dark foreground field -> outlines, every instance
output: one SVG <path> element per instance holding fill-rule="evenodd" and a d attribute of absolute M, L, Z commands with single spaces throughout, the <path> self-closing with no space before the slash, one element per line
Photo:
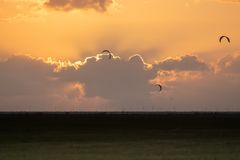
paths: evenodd
<path fill-rule="evenodd" d="M 0 113 L 0 160 L 96 160 L 126 160 L 130 159 L 137 160 L 153 159 L 160 160 L 236 160 L 240 159 L 240 113 Z"/>

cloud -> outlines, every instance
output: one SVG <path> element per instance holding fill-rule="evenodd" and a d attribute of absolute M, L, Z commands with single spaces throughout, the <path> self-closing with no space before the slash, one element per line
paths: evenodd
<path fill-rule="evenodd" d="M 46 12 L 42 6 L 43 5 L 43 1 L 29 0 L 24 0 L 20 1 L 16 0 L 8 1 L 2 1 L 0 0 L 1 9 L 0 14 L 0 23 L 2 22 L 7 23 L 5 22 L 10 23 L 22 21 L 27 22 L 31 21 L 32 22 L 42 22 L 44 18 L 43 18 L 46 14 Z"/>
<path fill-rule="evenodd" d="M 135 55 L 126 60 L 116 57 L 113 59 L 109 60 L 108 55 L 100 54 L 96 56 L 88 58 L 83 65 L 79 66 L 77 70 L 73 67 L 63 69 L 59 74 L 59 78 L 69 82 L 74 81 L 81 83 L 84 87 L 85 93 L 87 97 L 92 97 L 99 96 L 108 99 L 112 101 L 116 104 L 122 104 L 129 105 L 138 104 L 141 100 L 141 103 L 147 102 L 150 95 L 149 90 L 152 84 L 149 83 L 149 80 L 155 77 L 156 73 L 152 71 L 139 55 Z"/>
<path fill-rule="evenodd" d="M 58 10 L 68 11 L 76 9 L 94 9 L 98 11 L 103 12 L 107 10 L 108 6 L 112 4 L 113 2 L 113 0 L 48 0 L 45 4 L 47 7 L 52 8 Z"/>
<path fill-rule="evenodd" d="M 228 73 L 235 73 L 239 74 L 240 72 L 240 54 L 236 54 L 234 55 L 230 55 L 226 56 L 223 58 L 219 60 L 218 65 L 219 69 L 223 72 Z"/>
<path fill-rule="evenodd" d="M 159 108 L 164 110 L 185 111 L 234 111 L 239 110 L 239 98 L 240 90 L 238 89 L 240 86 L 240 81 L 239 83 L 240 75 L 231 77 L 218 73 L 216 74 L 210 73 L 198 78 L 183 78 L 180 76 L 174 80 L 166 82 L 167 90 L 164 94 L 154 94 L 153 103 L 154 105 L 158 104 Z"/>
<path fill-rule="evenodd" d="M 209 69 L 208 65 L 202 61 L 200 60 L 195 56 L 190 55 L 186 55 L 178 58 L 169 58 L 165 60 L 160 62 L 156 65 L 154 66 L 162 70 L 166 70 L 171 71 L 169 70 L 186 71 L 205 71 Z"/>
<path fill-rule="evenodd" d="M 1 87 L 0 94 L 3 95 L 25 95 L 40 94 L 48 92 L 49 90 L 50 85 L 51 81 L 54 85 L 55 84 L 51 77 L 54 66 L 52 66 L 43 62 L 43 61 L 39 59 L 35 59 L 25 56 L 13 56 L 7 60 L 1 62 L 0 65 L 0 71 L 1 75 L 0 77 Z"/>
<path fill-rule="evenodd" d="M 127 59 L 123 59 L 115 55 L 111 60 L 107 54 L 99 54 L 95 56 L 88 57 L 82 61 L 70 62 L 56 61 L 50 58 L 48 59 L 37 58 L 26 56 L 12 56 L 7 59 L 0 61 L 0 110 L 61 110 L 65 111 L 84 110 L 106 110 L 110 111 L 119 110 L 137 110 L 172 110 L 187 111 L 206 110 L 204 111 L 231 110 L 238 109 L 239 101 L 238 95 L 240 94 L 239 86 L 240 88 L 239 59 L 239 55 L 233 55 L 222 58 L 215 64 L 220 68 L 220 72 L 214 72 L 208 68 L 208 64 L 196 57 L 187 55 L 179 58 L 173 58 L 161 61 L 156 64 L 147 64 L 140 55 L 134 55 Z M 163 92 L 159 92 L 153 83 L 161 83 L 163 86 Z"/>
<path fill-rule="evenodd" d="M 56 62 L 52 63 L 48 62 L 41 58 L 35 58 L 27 56 L 12 56 L 7 59 L 0 62 L 0 110 L 25 111 L 25 110 L 38 111 L 46 111 L 61 110 L 65 111 L 74 110 L 76 106 L 98 106 L 99 104 L 106 103 L 103 99 L 99 97 L 89 98 L 84 98 L 84 91 L 80 83 L 65 82 L 57 78 L 55 70 L 59 67 L 60 63 Z M 91 108 L 87 109 L 91 111 Z"/>
<path fill-rule="evenodd" d="M 188 111 L 239 111 L 239 104 L 238 95 L 240 94 L 240 90 L 236 89 L 240 87 L 239 60 L 239 54 L 237 55 L 231 55 L 221 58 L 218 62 L 214 62 L 218 67 L 219 71 L 215 72 L 214 70 L 208 69 L 207 71 L 204 69 L 190 70 L 186 69 L 164 70 L 160 70 L 157 77 L 152 82 L 163 83 L 165 92 L 162 94 L 153 94 L 152 100 L 154 105 L 159 104 L 161 110 Z M 202 61 L 204 63 L 208 66 L 206 63 Z"/>

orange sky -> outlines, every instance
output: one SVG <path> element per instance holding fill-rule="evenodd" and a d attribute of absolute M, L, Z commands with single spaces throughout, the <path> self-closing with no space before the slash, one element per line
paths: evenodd
<path fill-rule="evenodd" d="M 0 0 L 1 7 L 0 16 L 0 45 L 1 49 L 13 53 L 27 54 L 35 56 L 71 59 L 83 58 L 87 56 L 94 55 L 104 49 L 109 49 L 123 56 L 127 57 L 136 53 L 141 53 L 143 57 L 151 61 L 168 56 L 173 56 L 192 53 L 200 55 L 204 58 L 209 59 L 215 58 L 220 55 L 224 55 L 223 51 L 235 51 L 239 49 L 240 35 L 240 23 L 237 19 L 240 15 L 240 4 L 218 0 L 181 0 L 175 1 L 161 0 L 152 0 L 148 1 L 144 0 L 133 1 L 123 0 L 117 0 L 107 7 L 107 12 L 100 12 L 93 9 L 83 9 L 79 8 L 68 11 L 62 11 L 51 9 L 44 4 L 47 0 Z M 219 46 L 218 37 L 223 34 L 230 36 L 232 40 L 231 47 L 225 46 Z"/>
<path fill-rule="evenodd" d="M 48 110 L 122 110 L 121 106 L 126 106 L 128 110 L 142 110 L 141 106 L 154 106 L 157 111 L 172 110 L 196 111 L 200 110 L 209 111 L 240 111 L 239 91 L 240 83 L 240 20 L 240 2 L 231 0 L 179 0 L 175 1 L 167 0 L 51 0 L 0 0 L 0 107 L 0 111 L 19 110 L 43 111 Z M 224 41 L 219 44 L 219 38 L 222 34 L 230 37 L 231 43 Z M 109 60 L 109 55 L 99 54 L 104 49 L 112 50 L 113 58 Z M 163 92 L 159 93 L 154 84 L 162 84 Z M 83 108 L 90 105 L 90 108 Z"/>

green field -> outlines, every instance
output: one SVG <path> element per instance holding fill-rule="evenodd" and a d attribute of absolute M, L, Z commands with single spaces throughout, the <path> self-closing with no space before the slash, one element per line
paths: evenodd
<path fill-rule="evenodd" d="M 93 130 L 73 132 L 74 131 L 65 132 L 26 133 L 1 133 L 0 138 L 0 160 L 96 160 L 126 160 L 130 159 L 139 160 L 207 160 L 235 160 L 240 159 L 240 131 L 236 130 L 231 131 L 217 130 L 151 130 L 147 131 L 139 130 L 113 130 L 109 129 L 104 131 Z"/>

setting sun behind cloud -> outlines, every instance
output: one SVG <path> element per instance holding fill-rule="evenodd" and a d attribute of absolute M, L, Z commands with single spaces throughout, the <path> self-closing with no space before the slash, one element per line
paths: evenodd
<path fill-rule="evenodd" d="M 118 0 L 0 0 L 0 60 L 0 73 L 2 80 L 1 84 L 7 94 L 0 92 L 0 99 L 4 101 L 4 105 L 10 104 L 10 100 L 14 97 L 13 104 L 25 104 L 30 99 L 38 104 L 42 103 L 37 97 L 39 93 L 44 93 L 45 105 L 52 104 L 62 99 L 58 104 L 70 105 L 104 105 L 108 104 L 121 105 L 127 100 L 128 105 L 137 105 L 140 98 L 144 105 L 158 105 L 161 100 L 163 106 L 168 106 L 170 96 L 175 97 L 175 105 L 193 107 L 193 102 L 187 100 L 188 96 L 198 102 L 209 103 L 210 109 L 222 104 L 207 100 L 206 93 L 216 94 L 216 90 L 225 83 L 231 86 L 218 93 L 218 98 L 226 96 L 224 105 L 229 105 L 233 107 L 237 100 L 235 96 L 229 97 L 225 93 L 239 93 L 234 88 L 239 87 L 239 79 L 238 67 L 239 63 L 240 22 L 235 18 L 240 16 L 240 2 L 223 0 L 200 0 L 196 1 L 188 0 L 169 1 L 165 0 L 153 0 L 149 1 L 141 0 L 136 1 Z M 166 91 L 159 95 L 152 88 L 153 82 L 164 83 Z M 106 49 L 110 50 L 117 58 L 109 61 L 100 52 Z M 230 37 L 231 43 L 219 43 L 219 38 L 222 34 Z M 14 83 L 19 90 L 12 90 L 10 83 Z M 21 83 L 11 78 L 11 74 L 15 78 L 27 82 Z M 37 91 L 44 84 L 46 85 L 46 89 Z M 212 88 L 213 92 L 206 92 L 205 88 Z M 126 95 L 127 85 L 132 86 Z M 33 78 L 39 75 L 39 81 Z M 34 93 L 35 97 L 31 97 L 29 93 Z M 15 71 L 23 66 L 20 72 Z M 215 84 L 214 80 L 220 82 Z M 105 71 L 109 75 L 104 75 Z M 187 90 L 182 90 L 183 86 Z M 119 91 L 114 93 L 114 89 Z"/>

